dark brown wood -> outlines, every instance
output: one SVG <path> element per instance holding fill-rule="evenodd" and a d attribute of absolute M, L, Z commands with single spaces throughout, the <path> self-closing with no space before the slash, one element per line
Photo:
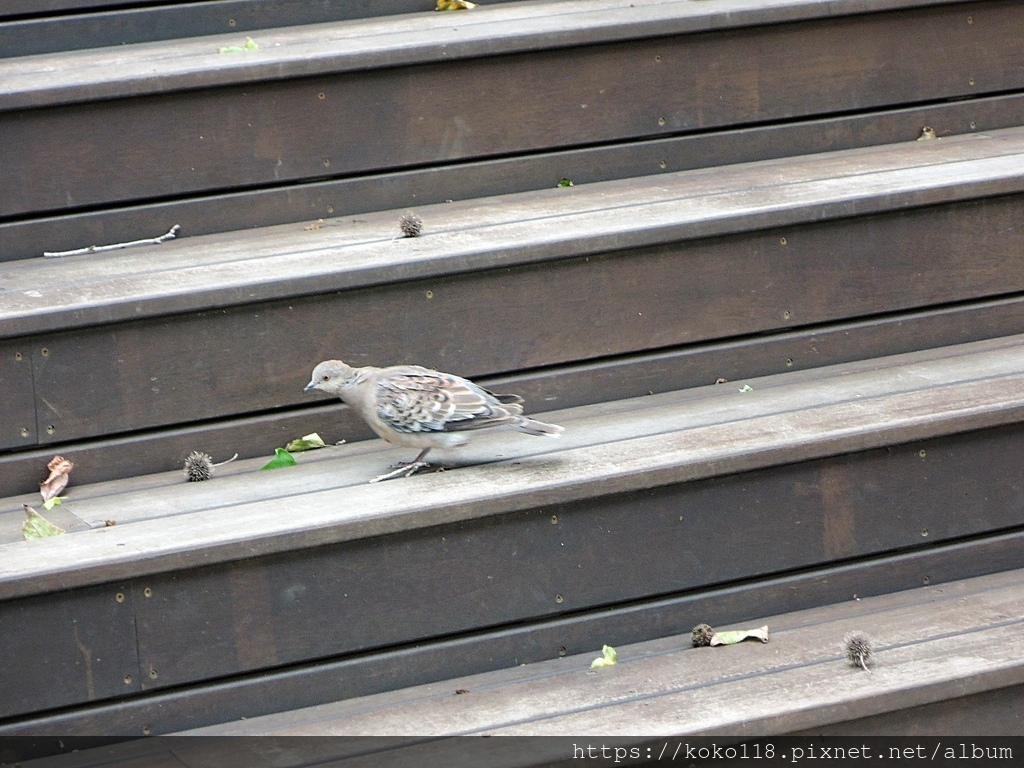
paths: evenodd
<path fill-rule="evenodd" d="M 750 391 L 732 386 L 678 392 L 547 415 L 569 427 L 561 441 L 539 441 L 500 433 L 482 434 L 456 460 L 468 465 L 442 475 L 430 474 L 397 483 L 369 485 L 365 482 L 404 452 L 375 443 L 315 453 L 293 470 L 239 475 L 219 483 L 189 486 L 177 475 L 174 486 L 157 495 L 113 484 L 109 499 L 85 497 L 75 503 L 76 514 L 100 529 L 50 540 L 45 549 L 9 546 L 0 562 L 0 596 L 10 597 L 194 567 L 197 548 L 207 564 L 465 522 L 556 503 L 585 503 L 589 499 L 674 486 L 705 479 L 1021 422 L 1024 418 L 1019 337 L 1011 337 L 967 346 L 749 381 Z M 141 522 L 102 528 L 111 510 Z M 281 515 L 284 502 L 305 510 L 301 516 Z M 230 522 L 235 516 L 246 521 L 243 529 Z"/>
<path fill-rule="evenodd" d="M 242 33 L 268 28 L 337 21 L 418 12 L 429 10 L 428 4 L 414 0 L 367 0 L 357 3 L 332 0 L 312 4 L 298 0 L 219 0 L 215 2 L 170 2 L 155 7 L 118 9 L 119 3 L 100 0 L 57 2 L 38 2 L 11 0 L 0 12 L 0 20 L 18 14 L 33 14 L 78 11 L 75 15 L 53 15 L 0 23 L 0 50 L 6 56 L 17 56 L 217 34 Z M 490 5 L 513 0 L 491 0 Z M 103 10 L 89 7 L 103 5 Z"/>
<path fill-rule="evenodd" d="M 320 76 L 309 78 L 3 113 L 0 117 L 0 144 L 31 148 L 7 159 L 6 178 L 34 180 L 32 184 L 7 184 L 0 193 L 0 208 L 6 215 L 64 211 L 109 203 L 357 173 L 652 136 L 1011 90 L 1024 85 L 1018 68 L 1023 20 L 1011 3 L 980 2 L 725 31 L 561 50 Z M 935 48 L 945 50 L 945 67 L 931 65 Z M 185 131 L 174 127 L 183 115 L 189 115 Z"/>
<path fill-rule="evenodd" d="M 830 723 L 863 713 L 871 714 L 914 707 L 941 698 L 940 691 L 954 696 L 997 688 L 1000 673 L 1007 685 L 1021 682 L 1022 668 L 1012 649 L 991 648 L 992 641 L 1004 640 L 1020 629 L 1021 620 L 1014 615 L 1022 604 L 1021 573 L 1011 583 L 999 576 L 954 583 L 946 591 L 914 590 L 915 601 L 905 594 L 862 599 L 820 609 L 759 619 L 772 630 L 769 649 L 754 643 L 723 650 L 692 648 L 689 632 L 634 645 L 619 646 L 619 666 L 613 671 L 588 672 L 590 657 L 573 656 L 532 667 L 515 667 L 489 674 L 451 679 L 441 684 L 279 714 L 201 730 L 201 734 L 352 735 L 383 732 L 393 735 L 439 736 L 472 733 L 554 735 L 597 732 L 610 736 L 667 734 L 665 723 L 674 720 L 677 735 L 765 736 L 778 734 L 795 722 Z M 875 639 L 874 662 L 883 675 L 858 675 L 842 657 L 838 639 L 863 623 L 871 623 Z M 708 707 L 686 707 L 696 690 Z M 927 670 L 921 669 L 922 658 L 936 662 Z M 964 648 L 963 640 L 977 639 L 975 648 Z M 454 695 L 454 689 L 466 690 L 465 698 Z M 939 658 L 949 665 L 944 674 Z M 571 724 L 558 731 L 559 722 Z"/>
<path fill-rule="evenodd" d="M 17 342 L 0 343 L 0 391 L 3 395 L 0 399 L 0 449 L 11 448 L 23 448 L 37 442 L 34 396 L 32 391 L 31 348 Z"/>
<path fill-rule="evenodd" d="M 563 366 L 539 373 L 526 372 L 479 380 L 484 386 L 523 394 L 532 411 L 567 408 L 705 385 L 723 376 L 731 381 L 924 349 L 1024 333 L 1024 299 L 1012 298 L 917 312 L 745 340 L 693 345 L 680 350 L 644 354 L 587 364 Z M 266 456 L 297 436 L 317 431 L 329 442 L 345 439 L 350 442 L 375 437 L 365 425 L 342 405 L 326 403 L 301 409 L 101 439 L 68 447 L 60 445 L 0 456 L 0 497 L 33 493 L 44 467 L 56 450 L 69 452 L 76 463 L 74 485 L 179 469 L 188 453 L 199 448 L 220 460 L 239 452 L 243 458 Z M 17 534 L 20 521 L 9 530 Z"/>
<path fill-rule="evenodd" d="M 713 166 L 913 140 L 920 135 L 920 126 L 931 125 L 939 137 L 1018 126 L 1024 109 L 1024 96 L 1008 95 L 854 115 L 640 141 L 623 145 L 544 152 L 525 156 L 290 185 L 94 211 L 0 223 L 0 261 L 36 257 L 43 251 L 70 250 L 88 244 L 123 242 L 151 235 L 155 222 L 179 223 L 182 237 L 417 206 L 553 187 L 566 176 L 581 184 Z"/>
<path fill-rule="evenodd" d="M 373 649 L 691 590 L 849 559 L 913 549 L 1018 525 L 1024 512 L 1014 476 L 1012 448 L 1024 430 L 1017 426 L 691 484 L 538 509 L 492 519 L 436 528 L 139 580 L 136 586 L 151 588 L 153 599 L 135 603 L 141 666 L 159 670 L 159 678 L 142 681 L 147 689 Z M 636 562 L 658 563 L 657 568 L 636 569 Z M 732 534 L 725 539 L 720 532 L 726 519 Z"/>
<path fill-rule="evenodd" d="M 0 718 L 78 703 L 106 700 L 141 690 L 140 675 L 135 643 L 134 600 L 128 584 L 111 584 L 47 596 L 0 603 L 0 639 L 12 658 L 20 662 L 0 665 L 0 687 L 5 693 L 0 699 Z"/>
<path fill-rule="evenodd" d="M 0 737 L 55 732 L 70 735 L 106 734 L 138 737 L 146 726 L 150 733 L 165 733 L 273 713 L 485 672 L 590 652 L 604 643 L 623 644 L 685 633 L 699 620 L 717 626 L 754 620 L 772 614 L 836 604 L 831 610 L 858 605 L 853 599 L 919 587 L 927 577 L 933 591 L 945 594 L 951 581 L 1024 567 L 1022 533 L 968 539 L 959 543 L 864 560 L 661 599 L 646 601 L 430 642 L 253 674 L 167 692 L 153 691 L 147 697 L 108 702 L 0 722 Z"/>
<path fill-rule="evenodd" d="M 301 390 L 314 363 L 335 356 L 359 365 L 413 362 L 474 377 L 601 358 L 985 297 L 1024 290 L 1024 233 L 1017 227 L 1023 198 L 1008 197 L 677 245 L 422 281 L 163 320 L 134 322 L 31 339 L 42 445 L 308 403 Z"/>
<path fill-rule="evenodd" d="M 697 241 L 705 238 L 822 222 L 1024 192 L 1024 129 L 1017 128 L 976 136 L 951 137 L 941 142 L 914 142 L 590 185 L 574 190 L 559 189 L 418 208 L 432 224 L 418 239 L 395 239 L 397 211 L 221 235 L 75 258 L 75 279 L 70 280 L 66 261 L 36 258 L 7 267 L 0 336 L 10 337 L 207 309 L 393 283 L 397 280 L 446 278 L 465 273 L 522 266 Z"/>
<path fill-rule="evenodd" d="M 790 735 L 806 737 L 845 736 L 904 736 L 911 733 L 917 736 L 947 736 L 954 733 L 975 736 L 1001 736 L 1021 734 L 1024 723 L 1021 713 L 1024 702 L 1024 686 L 1011 685 L 986 692 L 873 716 L 814 728 Z"/>

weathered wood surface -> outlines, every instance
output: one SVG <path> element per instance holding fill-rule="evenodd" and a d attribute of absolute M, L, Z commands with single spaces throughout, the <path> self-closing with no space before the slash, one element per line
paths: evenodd
<path fill-rule="evenodd" d="M 923 126 L 931 126 L 939 137 L 1018 126 L 1024 114 L 1024 96 L 1012 94 L 850 115 L 645 140 L 610 146 L 552 150 L 523 156 L 482 160 L 346 178 L 322 180 L 227 193 L 199 194 L 191 198 L 0 222 L 0 261 L 37 257 L 44 251 L 72 250 L 87 244 L 126 242 L 153 234 L 154 222 L 179 223 L 184 237 L 301 221 L 308 222 L 352 215 L 555 187 L 561 178 L 571 178 L 577 185 L 609 180 L 906 141 L 917 139 Z"/>
<path fill-rule="evenodd" d="M 63 597 L 24 600 L 0 605 L 0 637 L 11 660 L 0 672 L 0 718 L 63 706 L 70 702 L 102 701 L 140 691 L 139 664 L 135 639 L 135 612 L 132 593 L 126 584 L 111 584 L 65 593 Z"/>
<path fill-rule="evenodd" d="M 165 733 L 414 686 L 450 678 L 589 652 L 603 643 L 619 645 L 688 632 L 695 622 L 706 621 L 714 626 L 863 597 L 1024 567 L 1024 550 L 1019 533 L 978 538 L 796 573 L 603 609 L 434 640 L 423 640 L 415 644 L 258 672 L 184 688 L 148 691 L 146 696 L 68 708 L 0 723 L 0 736 L 56 734 L 65 736 L 103 733 L 120 736 Z"/>
<path fill-rule="evenodd" d="M 1024 330 L 1024 299 L 1013 298 L 958 304 L 954 306 L 746 339 L 692 345 L 679 350 L 654 352 L 566 366 L 476 379 L 479 383 L 497 391 L 511 391 L 524 396 L 531 410 L 562 409 L 707 385 L 721 377 L 731 381 L 1012 335 Z M 315 406 L 162 429 L 77 443 L 70 452 L 58 445 L 0 456 L 0 498 L 33 492 L 55 450 L 67 452 L 75 462 L 76 486 L 179 469 L 188 453 L 199 448 L 219 459 L 238 453 L 244 458 L 263 457 L 298 436 L 317 431 L 331 443 L 343 438 L 350 443 L 375 437 L 367 426 L 342 404 L 328 401 Z M 20 423 L 34 423 L 34 401 L 29 397 L 12 410 L 3 433 L 11 446 L 30 444 L 35 435 L 21 435 Z M 27 384 L 23 392 L 26 398 L 32 393 Z"/>
<path fill-rule="evenodd" d="M 114 2 L 102 0 L 56 0 L 49 2 L 34 0 L 8 0 L 0 10 L 0 54 L 9 57 L 209 35 L 237 34 L 259 29 L 429 11 L 431 3 L 420 0 L 365 0 L 355 3 L 344 0 L 323 0 L 314 4 L 298 0 L 221 0 L 198 3 L 181 1 L 140 8 L 130 1 Z M 488 6 L 513 0 L 489 0 Z M 9 20 L 15 16 L 23 16 L 15 21 Z"/>
<path fill-rule="evenodd" d="M 654 36 L 659 37 L 801 21 L 855 17 L 854 26 L 872 25 L 868 12 L 891 12 L 894 18 L 919 18 L 938 26 L 933 33 L 958 29 L 947 64 L 982 63 L 989 54 L 963 45 L 963 37 L 993 43 L 1003 35 L 996 25 L 1003 15 L 1012 22 L 1006 3 L 944 0 L 830 0 L 797 4 L 790 0 L 737 0 L 727 11 L 682 0 L 567 0 L 545 3 L 540 14 L 535 7 L 513 4 L 476 9 L 472 16 L 428 13 L 352 22 L 263 30 L 260 56 L 227 62 L 215 55 L 220 46 L 237 42 L 231 35 L 151 44 L 128 51 L 102 49 L 6 61 L 0 70 L 6 86 L 0 102 L 0 110 L 233 83 L 416 64 L 589 45 Z M 834 68 L 837 81 L 864 65 L 866 58 L 853 65 Z M 981 67 L 987 77 L 999 78 L 1004 74 Z M 159 63 L 160 76 L 153 77 L 153 63 Z M 952 54 L 961 50 L 969 56 L 966 60 Z M 987 89 L 980 81 L 976 93 Z M 915 64 L 908 54 L 905 65 Z"/>
<path fill-rule="evenodd" d="M 168 313 L 372 286 L 400 280 L 440 278 L 614 252 L 835 220 L 834 227 L 854 227 L 846 218 L 1002 195 L 1006 197 L 977 201 L 971 210 L 983 215 L 1017 203 L 1014 194 L 1024 190 L 1024 129 L 1017 128 L 927 142 L 914 142 L 594 184 L 572 189 L 554 189 L 422 208 L 426 231 L 418 238 L 396 240 L 398 212 L 382 212 L 355 219 L 326 220 L 322 226 L 297 224 L 176 241 L 132 250 L 74 257 L 72 275 L 65 260 L 33 260 L 5 265 L 1 317 L 4 336 L 22 335 Z M 971 236 L 978 257 L 1000 262 L 1021 249 L 1013 246 L 1016 230 L 983 219 Z M 800 241 L 781 243 L 778 233 L 762 233 L 757 242 L 774 276 L 793 258 L 815 259 L 816 271 L 823 268 L 821 251 L 793 255 Z M 914 251 L 895 260 L 883 249 L 838 242 L 825 251 L 830 260 L 836 246 L 861 258 L 886 257 L 887 271 L 898 270 Z M 930 242 L 929 259 L 948 259 L 952 249 L 943 234 L 944 248 Z M 914 210 L 896 214 L 897 227 L 929 213 Z M 870 271 L 860 262 L 849 265 L 859 273 Z M 730 274 L 741 280 L 751 265 Z"/>
<path fill-rule="evenodd" d="M 88 521 L 131 517 L 141 510 L 146 521 L 86 531 L 39 543 L 6 543 L 0 563 L 0 595 L 10 597 L 158 572 L 194 562 L 194 548 L 201 547 L 209 563 L 483 518 L 497 514 L 629 492 L 1019 422 L 1024 409 L 1020 393 L 1024 371 L 1021 338 L 1011 338 L 751 381 L 753 392 L 739 392 L 740 383 L 581 408 L 549 415 L 570 427 L 563 441 L 531 441 L 498 434 L 481 436 L 465 454 L 466 460 L 485 464 L 370 487 L 363 482 L 401 451 L 376 449 L 377 442 L 305 455 L 299 467 L 282 472 L 226 477 L 217 483 L 170 485 L 162 493 L 114 494 L 76 503 L 76 514 Z M 7 511 L 19 508 L 23 496 L 3 503 Z M 259 462 L 248 462 L 232 471 L 252 470 Z M 283 513 L 298 504 L 304 511 L 298 516 Z"/>
<path fill-rule="evenodd" d="M 1011 3 L 976 2 L 732 29 L 721 27 L 763 18 L 774 21 L 794 15 L 792 3 L 752 1 L 749 13 L 734 7 L 726 15 L 703 3 L 652 3 L 635 9 L 618 0 L 603 14 L 588 0 L 566 14 L 534 14 L 509 28 L 504 16 L 525 12 L 516 4 L 481 10 L 455 28 L 447 15 L 397 17 L 386 22 L 407 31 L 373 34 L 376 22 L 317 25 L 261 35 L 261 49 L 249 55 L 220 56 L 217 37 L 142 46 L 143 57 L 117 49 L 62 53 L 58 64 L 23 56 L 1 63 L 0 143 L 28 149 L 5 158 L 5 176 L 34 181 L 0 189 L 0 212 L 12 216 L 331 177 L 711 129 L 1014 91 L 1024 85 L 1018 62 L 1024 42 L 1023 20 Z M 665 16 L 708 31 L 699 34 L 590 45 L 595 39 L 642 36 L 647 12 L 657 35 L 666 35 Z M 569 17 L 584 17 L 586 34 L 573 35 L 563 31 Z M 502 35 L 530 53 L 500 54 Z M 838 12 L 836 3 L 808 3 L 796 9 Z M 938 45 L 945 51 L 945 66 L 935 68 L 931 55 Z M 920 28 L 920 34 L 907 35 L 908 24 Z M 187 113 L 188 128 L 177 127 Z"/>
<path fill-rule="evenodd" d="M 873 597 L 754 621 L 771 627 L 770 644 L 748 643 L 726 648 L 693 648 L 688 634 L 618 648 L 619 664 L 593 673 L 588 666 L 596 652 L 424 686 L 191 731 L 195 735 L 465 735 L 469 734 L 645 736 L 692 735 L 770 736 L 821 725 L 910 708 L 942 700 L 1024 683 L 1020 613 L 1024 607 L 1024 574 L 1016 571 L 887 596 Z M 872 674 L 850 666 L 839 648 L 845 633 L 869 629 L 876 643 Z"/>

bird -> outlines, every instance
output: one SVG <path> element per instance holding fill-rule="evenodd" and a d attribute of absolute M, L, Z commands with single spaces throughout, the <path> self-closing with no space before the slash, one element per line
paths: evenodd
<path fill-rule="evenodd" d="M 430 465 L 424 459 L 432 448 L 459 448 L 469 442 L 468 433 L 477 430 L 507 428 L 531 435 L 558 437 L 565 428 L 523 416 L 523 399 L 517 395 L 495 394 L 462 377 L 414 365 L 352 367 L 339 360 L 326 360 L 316 365 L 304 392 L 319 390 L 338 397 L 352 408 L 379 437 L 394 445 L 421 449 L 414 461 L 402 463 L 396 470 L 374 478 L 369 482 L 379 482 L 399 477 L 407 477 Z"/>

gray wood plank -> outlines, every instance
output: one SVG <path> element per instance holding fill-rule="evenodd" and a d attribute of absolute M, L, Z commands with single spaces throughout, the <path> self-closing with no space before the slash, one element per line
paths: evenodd
<path fill-rule="evenodd" d="M 27 346 L 17 342 L 0 344 L 0 392 L 4 393 L 0 401 L 0 449 L 11 448 L 23 448 L 36 442 L 38 437 L 36 425 L 34 397 L 32 378 L 31 351 Z"/>
<path fill-rule="evenodd" d="M 864 394 L 856 375 L 821 386 L 817 400 L 810 395 L 797 407 L 735 421 L 735 408 L 747 402 L 771 401 L 780 395 L 752 380 L 753 392 L 733 392 L 727 418 L 701 426 L 697 417 L 709 405 L 697 396 L 680 406 L 680 426 L 659 434 L 631 438 L 629 424 L 635 419 L 627 404 L 618 440 L 462 469 L 373 486 L 351 486 L 341 499 L 335 488 L 288 496 L 287 507 L 302 504 L 302 516 L 282 515 L 283 498 L 234 505 L 230 516 L 220 508 L 197 511 L 173 520 L 151 519 L 132 524 L 76 533 L 48 541 L 45 549 L 29 549 L 27 544 L 6 544 L 0 562 L 0 596 L 45 592 L 56 583 L 79 585 L 157 572 L 194 559 L 193 549 L 201 546 L 209 563 L 485 517 L 541 505 L 576 501 L 863 450 L 1020 421 L 1024 413 L 1020 346 L 1012 339 L 1006 349 L 932 364 L 877 371 L 876 382 L 916 381 L 919 386 L 887 394 Z M 207 494 L 206 489 L 180 486 L 178 494 Z M 988 374 L 998 360 L 1015 372 Z M 712 388 L 713 399 L 725 396 Z"/>
<path fill-rule="evenodd" d="M 1010 94 L 962 101 L 873 112 L 866 115 L 838 115 L 820 119 L 637 141 L 622 145 L 555 150 L 523 156 L 304 183 L 228 193 L 195 195 L 191 198 L 0 223 L 0 261 L 38 257 L 42 251 L 72 250 L 86 243 L 127 242 L 149 235 L 155 221 L 180 223 L 184 237 L 302 221 L 306 222 L 438 203 L 549 188 L 566 176 L 578 185 L 621 178 L 846 149 L 917 139 L 922 126 L 931 126 L 939 137 L 1019 126 L 1024 95 Z"/>
<path fill-rule="evenodd" d="M 80 702 L 104 700 L 141 690 L 131 591 L 123 584 L 110 584 L 44 599 L 34 598 L 0 603 L 0 637 L 7 653 L 20 662 L 0 665 L 0 718 Z M 45 547 L 45 540 L 25 543 Z"/>
<path fill-rule="evenodd" d="M 754 392 L 739 396 L 743 380 L 720 386 L 670 392 L 562 411 L 546 417 L 573 427 L 557 441 L 514 440 L 514 452 L 507 434 L 481 434 L 469 448 L 441 454 L 449 466 L 464 466 L 506 461 L 513 452 L 517 460 L 547 456 L 573 449 L 606 445 L 620 441 L 797 412 L 819 403 L 835 404 L 925 391 L 941 379 L 943 385 L 954 383 L 973 384 L 1019 373 L 1024 365 L 1024 337 L 1008 337 L 948 348 L 784 374 L 757 380 Z M 186 485 L 180 472 L 109 482 L 67 491 L 73 495 L 75 515 L 97 527 L 113 515 L 120 524 L 206 510 L 213 511 L 247 503 L 299 495 L 312 488 L 339 490 L 360 486 L 386 466 L 408 453 L 377 440 L 298 454 L 299 467 L 286 473 L 253 473 L 269 459 L 265 456 L 235 462 L 217 471 L 218 482 Z M 36 495 L 22 495 L 0 500 L 0 511 L 20 514 L 22 503 L 35 503 Z"/>
<path fill-rule="evenodd" d="M 65 211 L 131 202 L 416 167 L 753 124 L 1016 91 L 1024 84 L 1017 65 L 1022 43 L 1021 17 L 1003 2 L 971 3 L 973 25 L 953 6 L 884 13 L 658 38 L 658 53 L 644 40 L 442 62 L 440 77 L 425 65 L 353 71 L 302 78 L 181 91 L 0 114 L 0 141 L 32 150 L 7 156 L 4 170 L 11 178 L 33 179 L 34 184 L 10 184 L 0 190 L 0 208 L 13 215 Z M 263 55 L 220 57 L 211 46 L 208 54 L 189 57 L 188 62 L 221 61 L 209 72 L 226 73 Z M 936 44 L 946 51 L 946 66 L 939 69 L 928 64 Z M 127 75 L 127 67 L 115 70 L 134 94 L 146 89 Z M 487 111 L 479 108 L 480 94 L 500 93 Z M 824 66 L 831 66 L 829 89 L 818 87 Z M 928 32 L 908 37 L 903 30 L 908 23 Z M 155 82 L 164 85 L 175 78 L 160 75 Z M 773 55 L 779 48 L 791 51 L 788 57 Z"/>
<path fill-rule="evenodd" d="M 0 735 L 11 736 L 55 732 L 72 735 L 103 733 L 128 736 L 165 733 L 295 709 L 548 660 L 592 651 L 604 642 L 618 646 L 689 632 L 695 622 L 704 620 L 715 626 L 758 619 L 766 615 L 815 608 L 826 618 L 847 605 L 861 605 L 855 598 L 920 587 L 926 575 L 940 594 L 958 580 L 1024 567 L 1020 533 L 964 541 L 770 578 L 580 614 L 559 617 L 403 647 L 272 670 L 166 691 L 150 691 L 147 696 L 25 717 L 0 727 Z"/>
<path fill-rule="evenodd" d="M 588 669 L 592 653 L 396 691 L 191 731 L 197 735 L 452 735 L 456 734 L 549 735 L 777 735 L 791 730 L 895 710 L 1021 682 L 1020 645 L 1021 571 L 947 585 L 855 601 L 747 623 L 771 627 L 770 644 L 749 643 L 723 649 L 693 649 L 688 634 L 619 648 L 619 665 L 595 673 Z M 876 641 L 873 674 L 860 674 L 842 658 L 840 643 L 847 631 L 870 631 Z M 699 696 L 702 706 L 692 706 L 693 696 Z"/>
<path fill-rule="evenodd" d="M 169 313 L 371 286 L 382 281 L 431 278 L 665 244 L 874 213 L 1021 191 L 1024 186 L 1024 129 L 1009 129 L 988 134 L 870 148 L 667 175 L 641 180 L 626 180 L 422 208 L 428 230 L 419 238 L 395 240 L 397 212 L 367 215 L 362 221 L 334 220 L 313 231 L 299 225 L 285 225 L 255 232 L 214 235 L 123 252 L 76 257 L 74 280 L 63 261 L 30 260 L 5 265 L 1 335 L 9 337 Z"/>
<path fill-rule="evenodd" d="M 953 4 L 954 0 L 836 0 L 796 3 L 791 0 L 745 0 L 733 2 L 725 15 L 715 6 L 663 0 L 567 0 L 563 2 L 523 3 L 477 9 L 471 16 L 459 15 L 457 26 L 447 14 L 426 13 L 368 21 L 330 23 L 263 31 L 260 35 L 261 48 L 258 57 L 217 57 L 219 47 L 238 43 L 237 34 L 132 46 L 128 51 L 115 48 L 16 59 L 0 63 L 0 77 L 5 83 L 0 110 L 175 90 L 182 88 L 360 70 L 376 66 L 416 64 L 631 39 L 651 34 L 659 36 L 861 13 Z M 152 77 L 154 65 L 160 68 L 160 77 Z"/>
<path fill-rule="evenodd" d="M 625 399 L 706 385 L 720 377 L 736 380 L 951 345 L 1015 334 L 1024 329 L 1024 298 L 1008 298 L 890 316 L 747 339 L 720 342 L 496 377 L 477 377 L 477 382 L 494 390 L 514 392 L 524 396 L 531 410 L 571 408 L 611 400 Z M 295 437 L 317 431 L 331 444 L 343 438 L 351 443 L 376 437 L 344 405 L 327 402 L 322 405 L 177 427 L 77 443 L 73 450 L 75 495 L 80 498 L 82 486 L 124 477 L 120 489 L 144 488 L 179 482 L 182 462 L 192 450 L 204 450 L 220 461 L 238 452 L 243 458 L 263 458 Z M 60 445 L 0 456 L 0 498 L 22 494 L 34 497 L 40 474 L 56 450 L 67 451 Z M 163 481 L 137 478 L 170 471 Z"/>

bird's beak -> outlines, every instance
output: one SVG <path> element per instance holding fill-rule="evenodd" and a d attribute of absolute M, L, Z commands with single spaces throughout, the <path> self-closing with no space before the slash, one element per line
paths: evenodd
<path fill-rule="evenodd" d="M 312 391 L 317 388 L 316 387 L 316 382 L 312 381 L 308 384 L 307 384 L 303 391 L 307 393 Z"/>

